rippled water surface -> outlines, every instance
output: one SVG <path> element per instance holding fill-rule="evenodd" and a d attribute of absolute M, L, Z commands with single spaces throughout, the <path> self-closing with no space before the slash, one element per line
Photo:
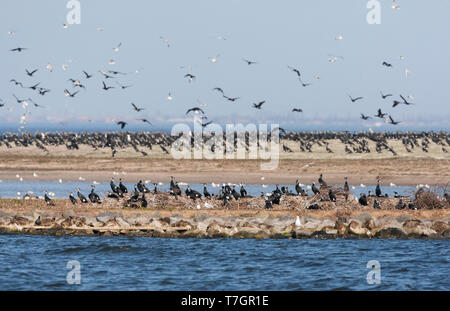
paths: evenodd
<path fill-rule="evenodd" d="M 449 240 L 274 240 L 202 239 L 169 239 L 125 237 L 64 237 L 40 236 L 0 235 L 0 290 L 450 290 L 449 265 L 450 261 Z M 366 266 L 369 260 L 379 260 L 381 267 L 381 285 L 367 285 L 366 277 L 369 270 Z M 69 285 L 65 279 L 70 269 L 66 268 L 67 261 L 77 260 L 81 266 L 81 285 Z"/>

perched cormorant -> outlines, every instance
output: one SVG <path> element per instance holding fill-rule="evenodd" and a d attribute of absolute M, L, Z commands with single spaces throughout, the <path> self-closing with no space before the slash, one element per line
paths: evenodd
<path fill-rule="evenodd" d="M 144 189 L 142 180 L 139 180 L 139 181 L 136 186 L 138 187 L 136 188 L 140 191 L 138 192 L 144 192 Z"/>
<path fill-rule="evenodd" d="M 320 191 L 316 186 L 314 182 L 313 182 L 311 187 L 311 191 L 312 190 L 314 194 L 316 194 L 320 193 Z"/>
<path fill-rule="evenodd" d="M 320 209 L 320 206 L 316 203 L 311 205 L 310 205 L 305 209 L 312 210 L 316 210 Z"/>
<path fill-rule="evenodd" d="M 146 208 L 148 204 L 146 199 L 145 196 L 145 192 L 142 193 L 141 202 L 141 206 L 142 208 Z"/>
<path fill-rule="evenodd" d="M 192 190 L 189 186 L 190 185 L 188 185 L 185 191 L 186 196 L 187 196 L 193 200 L 195 201 L 197 198 L 201 198 L 201 194 L 197 191 L 196 190 Z"/>
<path fill-rule="evenodd" d="M 119 194 L 120 190 L 119 189 L 115 184 L 114 182 L 114 178 L 112 178 L 110 182 L 110 186 L 113 193 Z"/>
<path fill-rule="evenodd" d="M 344 189 L 344 193 L 346 202 L 348 199 L 349 194 L 350 190 L 348 182 L 348 178 L 346 177 L 345 176 Z"/>
<path fill-rule="evenodd" d="M 366 206 L 368 205 L 367 200 L 367 198 L 365 194 L 361 193 L 360 196 L 359 200 L 358 200 L 361 205 Z"/>
<path fill-rule="evenodd" d="M 95 186 L 92 185 L 91 187 L 91 191 L 89 195 L 88 196 L 90 201 L 93 203 L 101 204 L 102 203 L 99 196 L 94 192 Z"/>
<path fill-rule="evenodd" d="M 381 189 L 380 186 L 380 179 L 379 181 L 378 179 L 376 188 L 375 193 L 377 197 L 381 197 L 382 195 Z"/>
<path fill-rule="evenodd" d="M 203 194 L 205 198 L 211 198 L 211 196 L 207 189 L 206 184 L 203 184 L 204 188 L 203 189 Z"/>
<path fill-rule="evenodd" d="M 80 192 L 80 188 L 77 188 L 77 195 L 80 200 L 80 202 L 84 204 L 88 203 L 88 201 L 84 195 Z"/>
<path fill-rule="evenodd" d="M 132 196 L 131 196 L 129 201 L 134 202 L 138 202 L 139 198 L 139 192 L 136 186 L 134 188 L 134 192 Z"/>
<path fill-rule="evenodd" d="M 235 190 L 235 186 L 234 185 L 231 193 L 235 200 L 239 200 L 240 196 L 240 194 Z"/>
<path fill-rule="evenodd" d="M 107 195 L 108 198 L 110 198 L 114 199 L 119 200 L 120 198 L 118 194 L 113 192 L 108 192 Z"/>
<path fill-rule="evenodd" d="M 120 179 L 119 182 L 119 188 L 122 193 L 128 193 L 128 191 L 126 187 L 122 182 L 122 179 Z"/>
<path fill-rule="evenodd" d="M 70 192 L 69 197 L 70 200 L 73 205 L 76 205 L 77 203 L 77 201 L 75 197 L 74 197 L 72 192 Z"/>
<path fill-rule="evenodd" d="M 330 201 L 335 202 L 336 202 L 336 197 L 333 192 L 331 188 L 329 190 L 329 195 Z"/>
<path fill-rule="evenodd" d="M 449 197 L 448 193 L 444 193 L 444 198 L 446 199 L 447 203 L 449 203 L 450 205 L 450 195 Z"/>
<path fill-rule="evenodd" d="M 406 205 L 407 204 L 403 203 L 402 199 L 399 199 L 399 201 L 395 207 L 397 209 L 401 210 L 406 208 Z"/>
<path fill-rule="evenodd" d="M 323 174 L 321 173 L 319 177 L 318 181 L 321 187 L 327 187 L 327 183 L 325 182 L 323 178 Z"/>
<path fill-rule="evenodd" d="M 248 197 L 247 196 L 247 192 L 243 185 L 241 183 L 240 189 L 240 193 L 242 198 Z"/>
<path fill-rule="evenodd" d="M 295 189 L 298 195 L 300 195 L 300 193 L 301 193 L 303 189 L 301 187 L 299 183 L 299 181 L 297 178 L 296 182 Z"/>
<path fill-rule="evenodd" d="M 48 195 L 47 191 L 44 191 L 44 196 L 45 202 L 46 202 L 48 206 L 55 206 L 55 203 L 53 201 Z"/>
<path fill-rule="evenodd" d="M 380 209 L 380 205 L 379 201 L 375 199 L 374 201 L 373 208 L 376 209 Z"/>
<path fill-rule="evenodd" d="M 413 210 L 417 210 L 417 207 L 411 202 L 409 203 L 408 204 L 408 209 Z"/>
<path fill-rule="evenodd" d="M 174 178 L 175 177 L 171 176 L 170 187 L 170 193 L 173 195 L 178 196 L 176 195 L 181 195 L 181 190 L 177 183 L 174 182 Z"/>
<path fill-rule="evenodd" d="M 265 198 L 265 208 L 268 209 L 272 209 L 273 207 L 272 202 L 269 198 Z"/>

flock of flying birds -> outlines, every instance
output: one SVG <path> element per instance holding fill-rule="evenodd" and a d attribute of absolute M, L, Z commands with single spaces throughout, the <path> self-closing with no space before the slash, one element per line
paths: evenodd
<path fill-rule="evenodd" d="M 130 73 L 112 70 L 97 70 L 102 79 L 101 84 L 95 87 L 104 92 L 109 92 L 114 89 L 120 89 L 124 90 L 134 86 L 121 84 L 117 79 Z M 94 73 L 83 69 L 82 74 L 84 79 L 70 78 L 67 82 L 72 84 L 72 91 L 67 88 L 61 91 L 66 97 L 74 99 L 82 90 L 87 90 L 86 85 L 90 79 L 94 76 Z M 20 123 L 22 124 L 26 123 L 27 115 L 31 113 L 27 106 L 32 105 L 37 108 L 44 108 L 44 106 L 38 103 L 30 97 L 19 98 L 14 90 L 12 95 L 17 103 L 22 106 L 25 111 L 21 118 Z M 38 95 L 43 97 L 52 90 L 45 87 L 39 82 L 28 85 L 14 78 L 9 80 L 14 86 L 34 91 Z M 368 115 L 361 112 L 360 119 L 367 120 L 374 118 L 379 118 L 392 125 L 397 125 L 402 122 L 395 120 L 390 114 L 383 112 L 380 107 L 374 115 Z M 414 105 L 410 100 L 411 96 L 407 96 L 399 95 L 399 99 L 394 99 L 394 95 L 380 92 L 381 98 L 388 101 L 391 96 L 393 98 L 392 105 L 393 108 L 403 105 L 407 106 Z M 304 82 L 304 77 L 301 70 L 292 66 L 287 66 L 302 87 L 307 87 L 313 84 Z M 220 87 L 216 87 L 211 90 L 216 92 L 226 100 L 230 102 L 235 102 L 241 99 L 239 96 L 230 96 Z M 204 127 L 212 123 L 212 121 L 203 124 L 203 119 L 208 119 L 204 110 L 199 107 L 192 107 L 186 111 L 186 116 L 191 112 L 198 114 L 202 114 L 202 126 Z M 33 78 L 39 74 L 39 69 L 27 69 L 23 70 L 28 78 Z M 241 59 L 247 66 L 261 66 L 260 62 L 244 58 Z M 265 99 L 251 104 L 253 108 L 259 110 L 263 109 L 263 105 L 267 103 Z M 20 54 L 28 52 L 28 48 L 22 47 L 17 47 L 9 50 L 12 53 L 16 53 Z M 144 107 L 140 107 L 134 103 L 130 103 L 130 108 L 135 112 L 140 113 L 146 109 Z M 363 96 L 354 97 L 348 94 L 347 95 L 352 104 L 364 100 Z M 192 73 L 187 73 L 183 76 L 190 83 L 194 82 L 197 77 Z M 128 123 L 123 120 L 113 120 L 121 129 L 125 129 Z M 329 62 L 333 63 L 344 57 L 330 55 Z M 394 66 L 386 61 L 379 64 L 388 70 Z M 171 47 L 169 40 L 161 36 L 160 38 L 167 48 Z M 303 113 L 303 109 L 299 107 L 293 107 L 291 112 L 296 113 Z M 152 125 L 148 119 L 142 117 L 135 120 Z M 208 59 L 213 63 L 218 61 L 220 54 L 210 58 Z M 122 46 L 121 42 L 111 50 L 117 53 Z M 49 63 L 45 68 L 52 73 L 53 66 Z M 0 98 L 0 108 L 5 106 L 6 102 Z M 343 40 L 343 35 L 337 35 L 334 40 Z M 394 0 L 392 8 L 398 9 L 399 7 Z M 170 100 L 174 97 L 169 93 L 166 99 Z M 114 65 L 115 61 L 111 59 L 108 64 Z M 16 33 L 10 30 L 9 34 L 12 36 Z M 217 38 L 221 40 L 227 40 L 221 36 Z M 67 65 L 63 65 L 63 70 L 67 70 Z M 410 72 L 406 68 L 406 76 Z M 99 31 L 103 31 L 103 28 L 98 28 Z M 314 77 L 319 80 L 320 76 Z M 403 55 L 399 59 L 404 59 Z M 66 24 L 63 28 L 67 28 Z"/>
<path fill-rule="evenodd" d="M 376 114 L 372 116 L 377 118 L 384 119 L 386 123 L 389 123 L 393 125 L 398 125 L 401 121 L 395 121 L 392 116 L 386 113 L 383 113 L 381 108 L 379 108 Z M 291 66 L 287 66 L 289 70 L 293 72 L 296 76 L 300 83 L 304 87 L 308 87 L 313 83 L 305 83 L 302 79 L 302 74 L 300 70 Z M 224 90 L 220 87 L 216 87 L 212 90 L 219 93 L 222 97 L 231 102 L 234 102 L 240 99 L 240 97 L 230 97 L 225 94 Z M 400 94 L 400 99 L 393 100 L 393 108 L 403 104 L 407 106 L 414 104 L 407 100 L 404 96 Z M 186 114 L 192 111 L 205 115 L 205 112 L 199 107 L 194 107 L 187 110 Z M 266 102 L 265 100 L 252 104 L 253 108 L 260 110 Z M 355 103 L 365 98 L 361 96 L 356 97 L 352 97 L 351 95 L 347 94 L 351 102 Z M 184 76 L 184 77 L 189 79 L 190 83 L 197 77 L 189 73 Z M 380 91 L 381 98 L 385 100 L 390 97 L 393 97 L 393 94 L 384 94 Z M 242 59 L 248 65 L 253 65 L 258 64 L 258 62 Z M 372 117 L 361 113 L 361 119 L 368 120 L 372 118 Z M 294 108 L 290 111 L 302 113 L 304 109 L 300 108 Z M 393 67 L 393 65 L 384 61 L 381 66 L 389 67 Z M 340 40 L 343 38 L 342 35 L 336 36 L 336 40 Z M 330 58 L 329 61 L 332 62 L 336 58 Z M 202 125 L 204 126 L 213 122 L 209 122 Z M 406 73 L 409 73 L 408 69 L 406 69 Z M 320 77 L 318 76 L 315 78 L 320 79 Z M 207 119 L 206 115 L 203 117 Z M 405 57 L 399 57 L 402 59 Z M 412 96 L 407 96 L 410 98 Z"/>

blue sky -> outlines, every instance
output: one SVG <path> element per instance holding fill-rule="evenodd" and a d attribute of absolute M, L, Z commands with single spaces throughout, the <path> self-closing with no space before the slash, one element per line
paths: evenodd
<path fill-rule="evenodd" d="M 256 0 L 236 1 L 195 0 L 191 1 L 109 1 L 105 0 L 81 1 L 81 24 L 63 28 L 67 15 L 66 1 L 41 0 L 33 1 L 2 1 L 0 13 L 1 66 L 0 79 L 0 98 L 6 102 L 6 107 L 0 108 L 0 127 L 16 128 L 24 110 L 14 101 L 13 92 L 21 99 L 30 97 L 45 108 L 31 107 L 24 129 L 43 126 L 68 128 L 77 127 L 116 128 L 112 120 L 127 120 L 131 127 L 141 125 L 136 118 L 147 118 L 155 125 L 149 129 L 166 128 L 177 122 L 186 122 L 186 110 L 201 103 L 210 120 L 220 123 L 255 122 L 277 123 L 286 128 L 311 129 L 347 129 L 352 128 L 397 129 L 376 120 L 365 122 L 359 119 L 360 113 L 373 116 L 379 107 L 401 122 L 401 129 L 417 128 L 448 129 L 450 94 L 448 87 L 450 44 L 448 33 L 450 26 L 450 1 L 397 0 L 400 10 L 391 9 L 392 0 L 381 0 L 381 25 L 370 25 L 366 23 L 367 1 L 355 0 L 276 1 Z M 392 108 L 392 98 L 382 101 L 379 91 L 412 97 L 415 105 Z M 103 79 L 98 70 L 115 70 L 130 74 L 105 81 L 117 89 L 106 92 L 101 89 Z M 52 91 L 43 97 L 31 90 L 18 88 L 8 81 L 13 78 L 29 86 L 38 82 Z M 87 89 L 72 99 L 63 94 L 65 88 L 74 91 L 68 78 L 80 79 Z M 302 73 L 303 80 L 313 85 L 303 88 L 288 65 L 298 68 Z M 229 102 L 213 91 L 213 87 L 221 87 L 229 97 L 241 97 L 237 102 Z M 365 97 L 360 101 L 352 104 L 346 94 Z M 262 110 L 255 110 L 251 104 L 266 100 Z M 197 79 L 190 84 L 184 76 L 187 72 L 195 75 Z M 8 51 L 19 46 L 29 48 L 20 54 Z M 131 102 L 146 109 L 139 113 L 132 111 Z M 25 70 L 40 69 L 33 78 L 25 75 Z M 85 80 L 82 69 L 95 74 L 92 79 Z M 127 90 L 120 90 L 114 80 L 124 85 L 134 85 Z M 303 108 L 304 114 L 292 114 L 293 107 Z M 248 66 L 241 58 L 253 60 L 259 64 Z M 330 55 L 343 56 L 334 63 L 329 62 Z M 160 35 L 170 40 L 170 48 L 161 40 Z M 53 64 L 53 73 L 45 69 L 48 63 Z M 392 68 L 381 66 L 383 61 L 393 64 Z M 123 43 L 118 52 L 112 51 L 119 43 Z M 167 98 L 169 91 L 174 98 L 170 102 Z M 217 62 L 213 63 L 209 58 L 218 56 Z M 343 35 L 343 40 L 334 40 L 337 35 Z M 115 60 L 115 65 L 109 65 L 110 58 Z M 411 73 L 406 77 L 405 68 Z"/>

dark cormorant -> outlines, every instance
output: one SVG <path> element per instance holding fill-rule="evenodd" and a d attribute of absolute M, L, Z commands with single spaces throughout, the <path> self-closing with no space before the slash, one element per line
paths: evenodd
<path fill-rule="evenodd" d="M 320 193 L 319 189 L 317 188 L 314 182 L 313 182 L 311 187 L 311 191 L 312 190 L 314 194 L 316 194 Z"/>
<path fill-rule="evenodd" d="M 249 60 L 243 58 L 243 59 L 248 65 L 257 64 L 257 62 Z"/>
<path fill-rule="evenodd" d="M 297 193 L 297 195 L 300 195 L 305 196 L 306 194 L 305 190 L 303 189 L 302 188 L 300 185 L 298 178 L 296 181 L 295 189 Z"/>
<path fill-rule="evenodd" d="M 265 208 L 268 209 L 272 209 L 273 207 L 272 202 L 269 198 L 265 198 Z"/>
<path fill-rule="evenodd" d="M 122 179 L 120 179 L 119 182 L 119 188 L 122 193 L 128 193 L 128 191 L 126 187 L 122 182 Z"/>
<path fill-rule="evenodd" d="M 380 205 L 379 201 L 375 199 L 373 204 L 373 208 L 376 209 L 380 209 Z"/>
<path fill-rule="evenodd" d="M 134 192 L 132 196 L 130 197 L 130 201 L 133 202 L 137 202 L 139 199 L 139 192 L 136 186 L 134 188 Z"/>
<path fill-rule="evenodd" d="M 235 200 L 239 200 L 240 196 L 240 194 L 235 190 L 235 186 L 233 186 L 233 188 L 231 192 L 231 193 Z"/>
<path fill-rule="evenodd" d="M 311 210 L 316 210 L 321 209 L 319 205 L 316 203 L 314 204 L 313 204 L 307 207 L 306 209 Z"/>
<path fill-rule="evenodd" d="M 77 201 L 75 197 L 74 197 L 72 192 L 70 192 L 69 197 L 70 200 L 73 205 L 76 205 L 77 203 Z"/>
<path fill-rule="evenodd" d="M 112 192 L 108 192 L 107 195 L 108 198 L 110 198 L 118 200 L 120 199 L 119 196 L 119 194 Z"/>
<path fill-rule="evenodd" d="M 110 182 L 110 186 L 113 193 L 119 194 L 119 190 L 120 191 L 118 187 L 116 186 L 114 182 L 114 178 L 112 178 Z"/>
<path fill-rule="evenodd" d="M 321 187 L 327 187 L 327 183 L 325 182 L 323 178 L 323 174 L 321 173 L 319 177 L 318 181 Z"/>
<path fill-rule="evenodd" d="M 85 204 L 89 202 L 88 201 L 84 195 L 80 192 L 80 188 L 77 188 L 77 195 L 81 202 L 81 203 Z"/>
<path fill-rule="evenodd" d="M 378 108 L 377 115 L 374 116 L 380 118 L 384 119 L 383 118 L 388 114 L 386 113 L 382 113 L 382 111 L 383 110 L 379 109 Z"/>
<path fill-rule="evenodd" d="M 211 198 L 211 196 L 207 189 L 206 184 L 203 184 L 204 188 L 203 190 L 203 194 L 205 198 Z"/>
<path fill-rule="evenodd" d="M 395 207 L 397 209 L 401 210 L 406 208 L 406 205 L 407 204 L 403 203 L 402 199 L 399 199 L 399 201 Z"/>
<path fill-rule="evenodd" d="M 282 193 L 280 189 L 279 190 L 279 185 L 276 185 L 276 188 L 273 192 L 274 194 L 281 195 Z"/>
<path fill-rule="evenodd" d="M 181 190 L 177 183 L 175 181 L 174 183 L 174 178 L 175 177 L 171 176 L 170 187 L 170 193 L 173 195 L 181 195 Z"/>
<path fill-rule="evenodd" d="M 240 192 L 242 198 L 248 197 L 247 196 L 247 192 L 243 185 L 241 183 Z"/>
<path fill-rule="evenodd" d="M 102 203 L 99 196 L 94 192 L 95 186 L 92 185 L 91 187 L 91 191 L 89 195 L 88 194 L 89 199 L 92 203 L 96 203 L 100 204 Z"/>
<path fill-rule="evenodd" d="M 380 182 L 378 179 L 376 188 L 375 193 L 377 197 L 381 197 L 382 195 L 381 189 L 380 186 Z"/>
<path fill-rule="evenodd" d="M 448 193 L 444 193 L 444 198 L 446 199 L 447 203 L 449 203 L 450 205 L 450 195 L 449 197 Z"/>
<path fill-rule="evenodd" d="M 117 121 L 117 125 L 118 125 L 122 128 L 120 129 L 124 129 L 127 124 L 127 123 L 123 121 L 119 121 L 118 123 Z"/>
<path fill-rule="evenodd" d="M 45 202 L 46 202 L 48 206 L 55 206 L 55 204 L 52 199 L 48 196 L 47 191 L 44 191 L 44 196 Z"/>
<path fill-rule="evenodd" d="M 143 191 L 141 199 L 141 206 L 142 208 L 146 208 L 148 204 L 146 198 L 145 199 L 145 194 Z"/>
<path fill-rule="evenodd" d="M 262 105 L 266 102 L 264 101 L 260 101 L 262 102 L 257 103 L 259 104 L 253 103 L 253 107 L 257 109 L 261 109 Z"/>
<path fill-rule="evenodd" d="M 354 103 L 359 100 L 363 99 L 363 97 L 358 97 L 354 98 L 351 96 L 347 94 L 351 101 Z"/>
<path fill-rule="evenodd" d="M 408 204 L 408 209 L 413 210 L 417 210 L 417 207 L 411 202 L 409 203 Z"/>
<path fill-rule="evenodd" d="M 138 187 L 136 188 L 140 191 L 138 192 L 144 192 L 143 184 L 142 180 L 139 180 L 139 181 L 136 186 Z"/>
<path fill-rule="evenodd" d="M 358 199 L 360 205 L 366 206 L 368 205 L 367 200 L 367 198 L 365 194 L 361 193 L 360 196 L 359 201 Z"/>
<path fill-rule="evenodd" d="M 345 195 L 344 193 L 345 197 L 346 202 L 348 199 L 349 194 L 350 190 L 348 182 L 348 178 L 346 176 L 345 178 L 344 189 Z"/>
<path fill-rule="evenodd" d="M 335 202 L 336 202 L 336 197 L 333 192 L 331 188 L 329 190 L 329 195 L 330 201 Z"/>
<path fill-rule="evenodd" d="M 196 190 L 192 190 L 189 186 L 190 185 L 188 185 L 185 191 L 185 194 L 190 198 L 195 201 L 197 198 L 201 198 L 201 194 L 197 191 Z"/>

